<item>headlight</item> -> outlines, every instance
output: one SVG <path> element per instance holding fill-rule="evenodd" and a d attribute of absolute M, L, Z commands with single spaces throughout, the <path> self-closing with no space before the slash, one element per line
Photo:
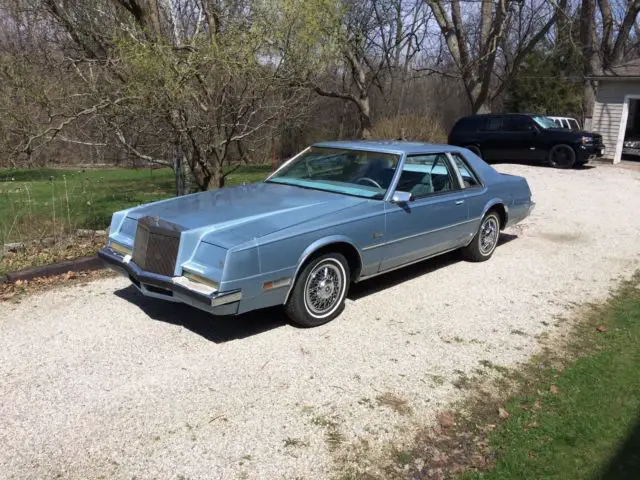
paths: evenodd
<path fill-rule="evenodd" d="M 587 136 L 582 136 L 581 138 L 581 142 L 584 146 L 584 144 L 588 144 L 593 143 L 593 137 Z"/>
<path fill-rule="evenodd" d="M 124 256 L 131 255 L 132 255 L 132 249 L 113 241 L 109 241 L 109 247 L 114 251 Z"/>

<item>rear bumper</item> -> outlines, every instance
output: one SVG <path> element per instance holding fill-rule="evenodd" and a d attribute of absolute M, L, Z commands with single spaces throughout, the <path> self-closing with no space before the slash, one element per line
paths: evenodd
<path fill-rule="evenodd" d="M 508 218 L 507 223 L 505 227 L 510 227 L 518 223 L 528 217 L 532 213 L 534 209 L 536 204 L 532 201 L 528 201 L 517 205 L 510 205 L 508 212 Z"/>
<path fill-rule="evenodd" d="M 237 313 L 242 296 L 241 290 L 226 292 L 218 292 L 208 295 L 188 288 L 176 282 L 174 278 L 145 271 L 141 269 L 126 256 L 124 256 L 108 247 L 98 250 L 98 257 L 102 259 L 107 266 L 123 275 L 128 277 L 131 281 L 144 295 L 169 301 L 184 303 L 216 315 L 233 315 Z"/>

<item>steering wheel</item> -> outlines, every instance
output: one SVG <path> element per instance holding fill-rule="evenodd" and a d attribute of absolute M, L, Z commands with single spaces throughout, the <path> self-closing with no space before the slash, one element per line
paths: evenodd
<path fill-rule="evenodd" d="M 376 187 L 380 189 L 382 189 L 381 185 L 379 183 L 372 179 L 368 177 L 362 177 L 358 179 L 357 178 L 356 183 L 363 183 L 361 182 L 369 183 Z"/>

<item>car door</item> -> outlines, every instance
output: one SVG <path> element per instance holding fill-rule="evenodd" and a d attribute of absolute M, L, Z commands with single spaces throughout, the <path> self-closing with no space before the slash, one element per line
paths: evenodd
<path fill-rule="evenodd" d="M 462 246 L 467 239 L 468 210 L 458 178 L 448 157 L 444 154 L 430 154 L 426 155 L 410 155 L 405 160 L 396 190 L 412 193 L 412 200 L 402 205 L 391 201 L 385 204 L 385 243 L 380 271 L 386 270 Z"/>
<path fill-rule="evenodd" d="M 516 161 L 525 161 L 538 160 L 541 146 L 540 144 L 539 133 L 533 121 L 529 117 L 522 115 L 511 115 L 504 117 L 502 126 L 504 134 L 505 159 Z"/>
<path fill-rule="evenodd" d="M 491 115 L 489 116 L 483 117 L 483 121 L 480 126 L 478 134 L 479 145 L 483 159 L 488 162 L 503 160 L 504 158 L 503 141 L 503 134 L 501 130 L 502 120 L 502 116 Z"/>

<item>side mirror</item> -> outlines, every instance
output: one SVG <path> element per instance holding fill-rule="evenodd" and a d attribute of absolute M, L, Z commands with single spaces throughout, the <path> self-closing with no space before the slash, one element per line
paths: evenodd
<path fill-rule="evenodd" d="M 393 195 L 391 201 L 396 204 L 405 204 L 413 200 L 413 197 L 411 193 L 402 191 L 396 191 Z"/>

